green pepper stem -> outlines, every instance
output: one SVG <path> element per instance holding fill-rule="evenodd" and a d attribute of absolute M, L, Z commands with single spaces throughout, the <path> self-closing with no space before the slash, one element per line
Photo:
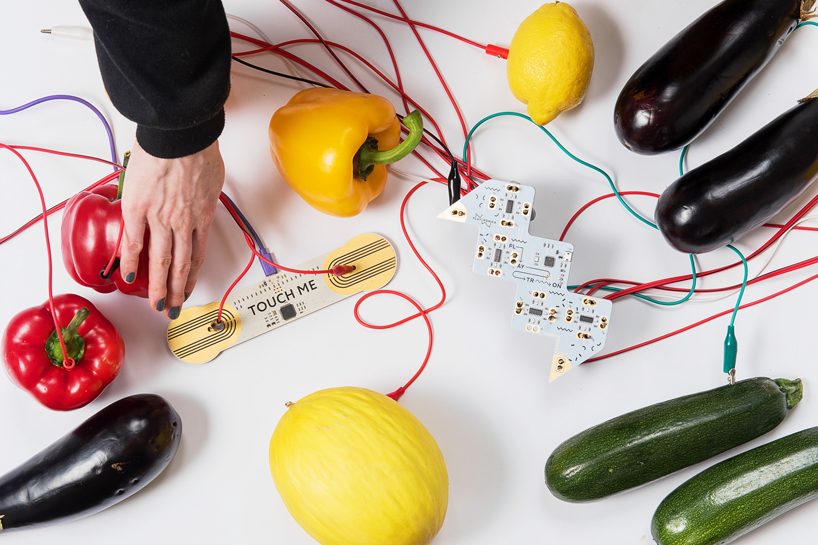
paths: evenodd
<path fill-rule="evenodd" d="M 83 357 L 85 350 L 85 341 L 77 332 L 79 328 L 86 318 L 91 314 L 87 307 L 81 307 L 69 323 L 67 327 L 61 329 L 65 351 L 62 350 L 56 330 L 54 330 L 46 341 L 45 345 L 45 349 L 51 361 L 55 366 L 62 367 L 65 360 L 72 358 L 76 363 Z"/>
<path fill-rule="evenodd" d="M 63 339 L 65 343 L 70 342 L 83 322 L 90 314 L 88 307 L 82 307 L 75 315 L 63 331 Z"/>
<path fill-rule="evenodd" d="M 130 151 L 126 151 L 124 155 L 123 162 L 123 167 L 119 174 L 118 181 L 118 187 L 117 194 L 115 200 L 120 200 L 122 196 L 124 185 L 125 174 L 126 170 L 129 160 L 131 154 Z"/>
<path fill-rule="evenodd" d="M 365 180 L 372 171 L 375 165 L 384 165 L 393 163 L 403 158 L 413 151 L 421 141 L 423 134 L 423 122 L 420 112 L 415 110 L 403 118 L 402 122 L 409 129 L 409 133 L 403 141 L 395 147 L 389 150 L 377 150 L 377 142 L 373 139 L 368 139 L 357 153 L 357 168 L 356 177 Z"/>

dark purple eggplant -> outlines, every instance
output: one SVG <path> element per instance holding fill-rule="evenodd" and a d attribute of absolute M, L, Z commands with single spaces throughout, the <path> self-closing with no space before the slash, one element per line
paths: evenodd
<path fill-rule="evenodd" d="M 655 218 L 660 231 L 670 245 L 684 253 L 702 253 L 725 246 L 766 222 L 802 193 L 818 176 L 818 91 L 777 118 L 731 150 L 680 177 L 665 190 L 658 201 Z"/>
<path fill-rule="evenodd" d="M 158 395 L 144 394 L 124 398 L 101 410 L 71 432 L 17 468 L 0 478 L 0 534 L 16 529 L 43 526 L 79 519 L 106 509 L 139 491 L 162 472 L 176 453 L 181 439 L 182 423 L 178 414 L 168 402 Z"/>
<path fill-rule="evenodd" d="M 640 154 L 653 154 L 680 149 L 691 142 L 706 129 L 754 76 L 766 65 L 806 13 L 816 0 L 803 0 L 806 5 L 802 8 L 802 0 L 724 0 L 678 34 L 639 68 L 622 89 L 615 106 L 614 123 L 617 136 L 626 147 Z"/>

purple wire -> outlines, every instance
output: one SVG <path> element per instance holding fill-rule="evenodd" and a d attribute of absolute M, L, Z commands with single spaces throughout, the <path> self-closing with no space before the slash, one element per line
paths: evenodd
<path fill-rule="evenodd" d="M 86 106 L 92 110 L 102 122 L 106 130 L 108 136 L 112 160 L 113 163 L 118 163 L 118 159 L 115 146 L 114 138 L 110 127 L 107 121 L 100 111 L 84 99 L 75 96 L 67 95 L 50 95 L 38 99 L 13 109 L 7 110 L 0 110 L 0 115 L 7 115 L 16 113 L 22 111 L 38 104 L 53 100 L 68 100 L 80 103 Z M 115 165 L 114 169 L 115 171 L 119 168 Z"/>
<path fill-rule="evenodd" d="M 223 192 L 223 195 L 234 209 L 241 220 L 249 231 L 251 236 L 257 244 L 259 253 L 269 260 L 272 261 L 271 255 L 265 248 L 260 238 L 250 223 L 232 199 L 227 194 Z M 278 272 L 278 269 L 258 257 L 259 263 L 266 277 Z"/>

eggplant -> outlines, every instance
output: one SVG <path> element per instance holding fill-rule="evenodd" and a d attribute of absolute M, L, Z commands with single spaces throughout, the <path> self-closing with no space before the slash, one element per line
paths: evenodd
<path fill-rule="evenodd" d="M 659 230 L 670 245 L 684 253 L 701 253 L 723 247 L 763 224 L 801 194 L 818 176 L 818 90 L 797 105 L 777 118 L 731 150 L 690 171 L 668 186 L 658 201 L 655 218 Z"/>
<path fill-rule="evenodd" d="M 794 0 L 725 0 L 706 13 L 674 37 L 638 69 L 622 89 L 615 106 L 614 123 L 617 136 L 626 147 L 640 154 L 654 154 L 680 149 L 690 143 L 707 128 L 744 87 L 768 62 L 798 24 L 800 18 L 808 18 L 815 0 Z"/>
<path fill-rule="evenodd" d="M 106 509 L 142 489 L 165 469 L 177 451 L 181 439 L 182 421 L 174 409 L 162 396 L 143 394 L 124 398 L 101 410 L 65 436 L 20 466 L 0 478 L 0 534 L 16 529 L 44 526 L 79 519 Z"/>

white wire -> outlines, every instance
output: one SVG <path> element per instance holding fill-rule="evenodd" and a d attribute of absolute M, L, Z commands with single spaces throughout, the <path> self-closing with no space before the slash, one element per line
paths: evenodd
<path fill-rule="evenodd" d="M 767 268 L 783 242 L 785 237 L 797 226 L 811 220 L 818 220 L 818 215 L 809 215 L 801 218 L 786 230 L 773 245 L 769 247 L 761 254 L 766 257 L 760 268 L 750 277 L 748 277 L 748 282 L 757 278 L 762 275 Z M 708 296 L 696 294 L 688 300 L 690 302 L 706 303 L 724 299 L 730 297 L 739 291 L 741 287 Z M 657 290 L 645 290 L 651 292 L 650 297 L 665 302 L 671 302 L 678 300 L 678 296 L 667 296 L 665 291 Z M 659 293 L 652 293 L 655 291 L 659 291 Z M 748 265 L 753 263 L 751 260 Z"/>

